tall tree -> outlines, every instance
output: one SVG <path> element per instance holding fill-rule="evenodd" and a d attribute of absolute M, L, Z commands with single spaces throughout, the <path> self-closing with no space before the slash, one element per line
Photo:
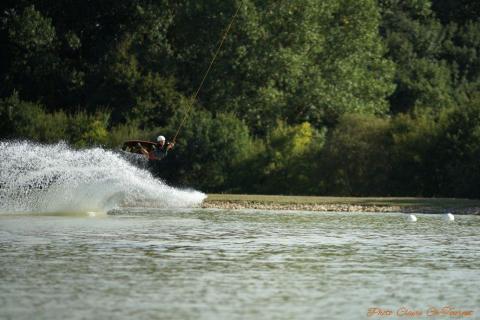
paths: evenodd
<path fill-rule="evenodd" d="M 384 39 L 389 51 L 389 55 L 397 65 L 395 77 L 396 89 L 390 98 L 390 106 L 393 113 L 407 111 L 417 106 L 427 106 L 437 108 L 453 105 L 453 92 L 452 73 L 446 61 L 442 59 L 442 46 L 445 39 L 445 30 L 432 11 L 430 0 L 409 0 L 405 1 L 397 0 L 385 0 L 380 2 L 382 13 L 382 23 L 381 28 Z"/>
<path fill-rule="evenodd" d="M 213 112 L 232 111 L 245 119 L 256 132 L 263 133 L 275 125 L 278 118 L 293 123 L 298 123 L 307 120 L 318 126 L 332 123 L 342 113 L 354 111 L 373 113 L 383 113 L 387 108 L 386 97 L 394 90 L 391 81 L 394 66 L 383 56 L 385 52 L 378 34 L 379 13 L 375 1 L 332 0 L 320 2 L 313 0 L 275 1 L 263 1 L 247 0 L 208 79 L 200 97 L 200 103 Z M 183 92 L 192 92 L 200 81 L 224 29 L 241 1 L 205 0 L 201 1 L 183 0 L 175 3 L 175 20 L 170 31 L 171 43 L 177 59 L 177 78 L 182 79 Z"/>

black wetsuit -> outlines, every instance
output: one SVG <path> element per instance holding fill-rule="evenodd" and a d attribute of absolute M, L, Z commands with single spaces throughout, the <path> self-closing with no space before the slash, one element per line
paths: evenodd
<path fill-rule="evenodd" d="M 161 146 L 158 144 L 154 145 L 153 149 L 152 151 L 155 158 L 155 160 L 161 160 L 167 156 L 168 152 L 168 143 L 166 143 L 162 146 Z"/>

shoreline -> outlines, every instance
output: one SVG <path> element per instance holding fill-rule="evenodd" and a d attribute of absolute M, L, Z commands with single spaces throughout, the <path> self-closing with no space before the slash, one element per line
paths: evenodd
<path fill-rule="evenodd" d="M 295 211 L 332 212 L 358 212 L 385 213 L 390 212 L 411 213 L 442 214 L 446 213 L 472 215 L 480 215 L 480 205 L 466 205 L 465 201 L 477 201 L 473 200 L 457 199 L 448 199 L 448 203 L 445 199 L 403 198 L 372 198 L 312 197 L 272 196 L 242 195 L 209 195 L 200 206 L 203 208 L 233 210 L 251 209 L 262 210 Z M 419 203 L 411 204 L 412 199 Z M 397 204 L 402 201 L 406 204 Z"/>

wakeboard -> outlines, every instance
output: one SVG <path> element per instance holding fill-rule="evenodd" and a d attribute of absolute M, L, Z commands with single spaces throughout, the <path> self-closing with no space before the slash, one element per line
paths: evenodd
<path fill-rule="evenodd" d="M 142 154 L 141 147 L 142 147 L 149 152 L 151 152 L 156 144 L 153 142 L 138 140 L 128 140 L 126 141 L 125 141 L 122 147 L 122 150 L 126 152 L 134 153 L 138 154 Z"/>

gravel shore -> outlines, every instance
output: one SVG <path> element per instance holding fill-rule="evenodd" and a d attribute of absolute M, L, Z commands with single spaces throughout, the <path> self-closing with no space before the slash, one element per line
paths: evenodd
<path fill-rule="evenodd" d="M 480 207 L 455 208 L 447 208 L 420 206 L 404 206 L 372 205 L 342 204 L 337 204 L 333 203 L 329 204 L 320 204 L 310 203 L 306 204 L 298 203 L 277 203 L 269 202 L 247 201 L 239 201 L 235 200 L 231 201 L 208 200 L 208 199 L 202 203 L 202 208 L 210 208 L 234 210 L 243 209 L 274 210 L 286 210 L 309 211 L 334 212 L 393 212 L 416 213 L 435 213 L 439 214 L 449 212 L 456 214 L 480 214 Z"/>

